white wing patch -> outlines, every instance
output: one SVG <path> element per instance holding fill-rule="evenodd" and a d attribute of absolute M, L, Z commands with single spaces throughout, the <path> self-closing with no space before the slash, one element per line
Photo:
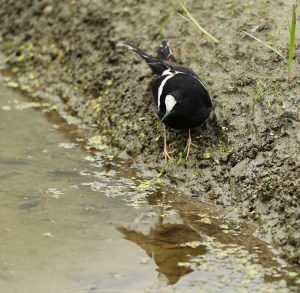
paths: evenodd
<path fill-rule="evenodd" d="M 176 104 L 177 103 L 175 99 L 172 95 L 168 95 L 165 97 L 165 101 L 166 111 L 168 112 L 172 111 L 172 110 Z"/>

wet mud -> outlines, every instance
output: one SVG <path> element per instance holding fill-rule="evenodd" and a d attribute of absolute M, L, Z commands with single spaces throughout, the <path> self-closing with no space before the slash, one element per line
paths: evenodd
<path fill-rule="evenodd" d="M 290 18 L 292 1 L 186 1 L 187 6 L 198 21 L 221 42 L 217 45 L 213 44 L 188 23 L 176 15 L 180 8 L 176 1 L 42 1 L 2 1 L 0 11 L 1 22 L 0 33 L 1 48 L 13 78 L 5 80 L 8 86 L 21 88 L 38 100 L 55 104 L 68 122 L 78 126 L 88 125 L 95 133 L 100 133 L 99 140 L 104 145 L 110 145 L 122 150 L 121 155 L 130 157 L 134 166 L 153 176 L 163 173 L 162 180 L 196 197 L 201 201 L 216 204 L 224 208 L 228 218 L 243 219 L 256 225 L 256 234 L 264 240 L 276 244 L 282 255 L 290 262 L 299 264 L 300 258 L 299 141 L 299 94 L 300 88 L 299 41 L 296 45 L 292 83 L 288 85 L 286 60 L 246 36 L 242 31 L 250 32 L 280 50 L 285 57 L 288 53 L 288 22 Z M 189 160 L 183 163 L 180 155 L 185 145 L 187 133 L 171 131 L 168 139 L 175 158 L 174 163 L 165 167 L 162 154 L 162 131 L 153 113 L 148 85 L 152 77 L 150 71 L 142 61 L 132 54 L 116 46 L 120 42 L 131 42 L 150 52 L 154 52 L 162 39 L 169 39 L 176 57 L 199 74 L 212 94 L 215 116 L 204 125 L 193 131 L 194 142 L 199 148 L 193 148 Z"/>

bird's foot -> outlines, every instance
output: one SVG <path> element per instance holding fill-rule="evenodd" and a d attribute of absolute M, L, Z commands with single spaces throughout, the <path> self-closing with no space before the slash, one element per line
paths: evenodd
<path fill-rule="evenodd" d="M 164 154 L 165 160 L 165 164 L 169 163 L 168 162 L 168 160 L 172 161 L 174 159 L 169 155 L 175 151 L 169 152 L 167 148 L 165 147 L 163 152 Z"/>
<path fill-rule="evenodd" d="M 191 142 L 193 141 L 190 141 L 189 143 L 189 138 L 186 145 L 186 146 L 184 150 L 184 153 L 187 152 L 188 148 L 192 146 L 192 147 L 199 148 L 199 146 Z"/>
<path fill-rule="evenodd" d="M 166 127 L 163 123 L 164 142 L 164 151 L 163 151 L 165 159 L 165 164 L 167 164 L 169 159 L 171 161 L 174 159 L 169 155 L 175 151 L 168 152 L 170 151 L 168 151 L 167 140 L 167 132 Z"/>

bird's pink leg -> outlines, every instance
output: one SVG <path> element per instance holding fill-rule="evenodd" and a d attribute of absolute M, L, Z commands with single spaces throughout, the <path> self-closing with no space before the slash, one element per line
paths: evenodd
<path fill-rule="evenodd" d="M 189 128 L 188 132 L 189 136 L 188 137 L 187 143 L 185 148 L 184 151 L 185 152 L 187 153 L 186 157 L 186 161 L 188 159 L 190 151 L 190 148 L 191 146 L 198 147 L 198 146 L 192 143 L 191 132 Z"/>
<path fill-rule="evenodd" d="M 164 140 L 164 152 L 165 162 L 167 165 L 168 159 L 171 160 L 172 160 L 172 158 L 169 154 L 167 144 L 167 134 L 166 127 L 163 123 Z"/>

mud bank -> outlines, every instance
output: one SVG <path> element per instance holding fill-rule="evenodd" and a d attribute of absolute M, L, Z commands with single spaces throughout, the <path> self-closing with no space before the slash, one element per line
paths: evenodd
<path fill-rule="evenodd" d="M 221 41 L 215 46 L 194 28 L 176 15 L 180 8 L 176 1 L 118 1 L 56 1 L 1 1 L 0 15 L 1 21 L 0 31 L 1 49 L 7 58 L 9 68 L 14 74 L 16 80 L 7 82 L 11 87 L 19 87 L 40 99 L 50 100 L 58 105 L 63 105 L 70 123 L 80 120 L 79 124 L 87 124 L 101 134 L 104 144 L 116 146 L 130 155 L 138 168 L 156 173 L 163 171 L 165 179 L 173 185 L 186 190 L 203 201 L 210 201 L 226 208 L 229 218 L 244 218 L 257 224 L 257 234 L 264 240 L 278 244 L 283 256 L 293 263 L 300 263 L 300 248 L 299 131 L 300 71 L 299 60 L 300 48 L 297 44 L 294 65 L 294 78 L 291 84 L 287 83 L 286 61 L 246 36 L 241 30 L 253 33 L 281 51 L 286 57 L 288 52 L 288 30 L 287 19 L 290 19 L 292 1 L 201 1 L 186 1 L 187 5 L 193 14 L 207 30 Z M 153 53 L 163 38 L 169 40 L 178 59 L 198 72 L 210 90 L 215 108 L 215 119 L 193 131 L 194 143 L 200 147 L 192 149 L 190 159 L 184 163 L 179 159 L 187 138 L 186 132 L 171 132 L 169 138 L 175 158 L 174 163 L 164 167 L 162 152 L 163 143 L 160 126 L 153 114 L 148 84 L 152 77 L 150 71 L 142 61 L 122 48 L 116 47 L 116 43 L 129 41 Z"/>

